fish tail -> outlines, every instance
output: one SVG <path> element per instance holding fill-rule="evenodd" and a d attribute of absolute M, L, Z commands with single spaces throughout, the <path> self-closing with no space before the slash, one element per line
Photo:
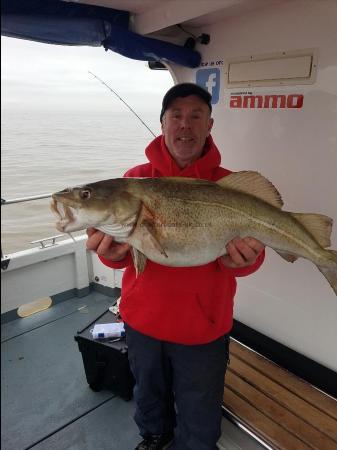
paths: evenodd
<path fill-rule="evenodd" d="M 330 238 L 332 230 L 332 225 L 333 221 L 330 217 L 323 215 L 319 214 L 297 213 L 290 213 L 292 217 L 293 217 L 305 227 L 312 235 L 323 248 L 329 247 L 331 245 Z"/>
<path fill-rule="evenodd" d="M 336 296 L 337 296 L 337 251 L 333 250 L 327 250 L 325 251 L 329 253 L 329 258 L 332 263 L 329 267 L 325 266 L 317 266 L 320 271 L 325 277 L 331 286 L 334 291 Z"/>

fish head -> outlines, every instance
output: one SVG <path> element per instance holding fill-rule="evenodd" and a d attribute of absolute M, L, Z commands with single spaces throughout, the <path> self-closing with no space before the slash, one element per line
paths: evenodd
<path fill-rule="evenodd" d="M 57 218 L 56 227 L 59 231 L 67 233 L 84 229 L 91 227 L 96 227 L 104 225 L 131 225 L 136 221 L 138 213 L 140 209 L 140 201 L 128 192 L 128 184 L 126 179 L 111 179 L 80 186 L 70 187 L 58 192 L 52 194 L 51 209 Z"/>

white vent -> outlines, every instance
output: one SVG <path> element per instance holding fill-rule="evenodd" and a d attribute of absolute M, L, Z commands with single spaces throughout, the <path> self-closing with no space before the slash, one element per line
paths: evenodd
<path fill-rule="evenodd" d="M 227 88 L 238 87 L 261 86 L 293 85 L 308 84 L 312 84 L 315 82 L 317 66 L 317 51 L 312 49 L 310 50 L 303 50 L 245 57 L 239 58 L 231 58 L 226 60 L 225 73 L 226 81 L 225 83 Z"/>

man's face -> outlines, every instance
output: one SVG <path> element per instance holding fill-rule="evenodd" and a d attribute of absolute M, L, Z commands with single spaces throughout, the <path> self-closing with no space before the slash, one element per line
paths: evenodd
<path fill-rule="evenodd" d="M 192 95 L 185 97 L 179 97 L 173 100 L 163 116 L 162 129 L 166 145 L 170 153 L 180 168 L 186 167 L 200 157 L 203 151 L 206 138 L 209 134 L 213 125 L 213 120 L 210 116 L 210 111 L 208 105 L 201 99 L 197 96 Z"/>

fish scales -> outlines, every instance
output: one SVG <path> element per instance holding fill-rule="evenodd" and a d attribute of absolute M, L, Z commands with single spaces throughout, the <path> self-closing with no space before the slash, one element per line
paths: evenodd
<path fill-rule="evenodd" d="M 227 242 L 236 236 L 245 237 L 249 235 L 260 240 L 269 246 L 280 250 L 292 252 L 307 258 L 315 258 L 315 263 L 319 265 L 322 251 L 310 233 L 303 233 L 304 227 L 286 212 L 278 209 L 248 194 L 223 189 L 215 185 L 201 185 L 203 189 L 200 193 L 200 185 L 193 185 L 191 190 L 184 189 L 184 184 L 173 193 L 170 189 L 170 183 L 157 185 L 153 191 L 154 195 L 147 195 L 147 188 L 144 189 L 141 195 L 149 209 L 155 211 L 155 216 L 159 216 L 158 231 L 159 239 L 163 239 L 163 246 L 170 239 L 174 232 L 177 250 L 181 250 L 181 246 L 187 247 L 186 241 L 193 246 L 196 240 L 203 244 L 203 238 L 209 236 L 209 229 L 212 228 L 212 239 L 217 241 L 215 246 L 222 249 Z M 190 231 L 193 231 L 193 241 L 189 242 Z M 194 194 L 198 193 L 198 201 L 193 198 Z M 284 238 L 280 246 L 280 234 Z M 170 198 L 170 203 L 164 202 L 166 198 Z M 221 250 L 217 256 L 221 256 Z"/>

